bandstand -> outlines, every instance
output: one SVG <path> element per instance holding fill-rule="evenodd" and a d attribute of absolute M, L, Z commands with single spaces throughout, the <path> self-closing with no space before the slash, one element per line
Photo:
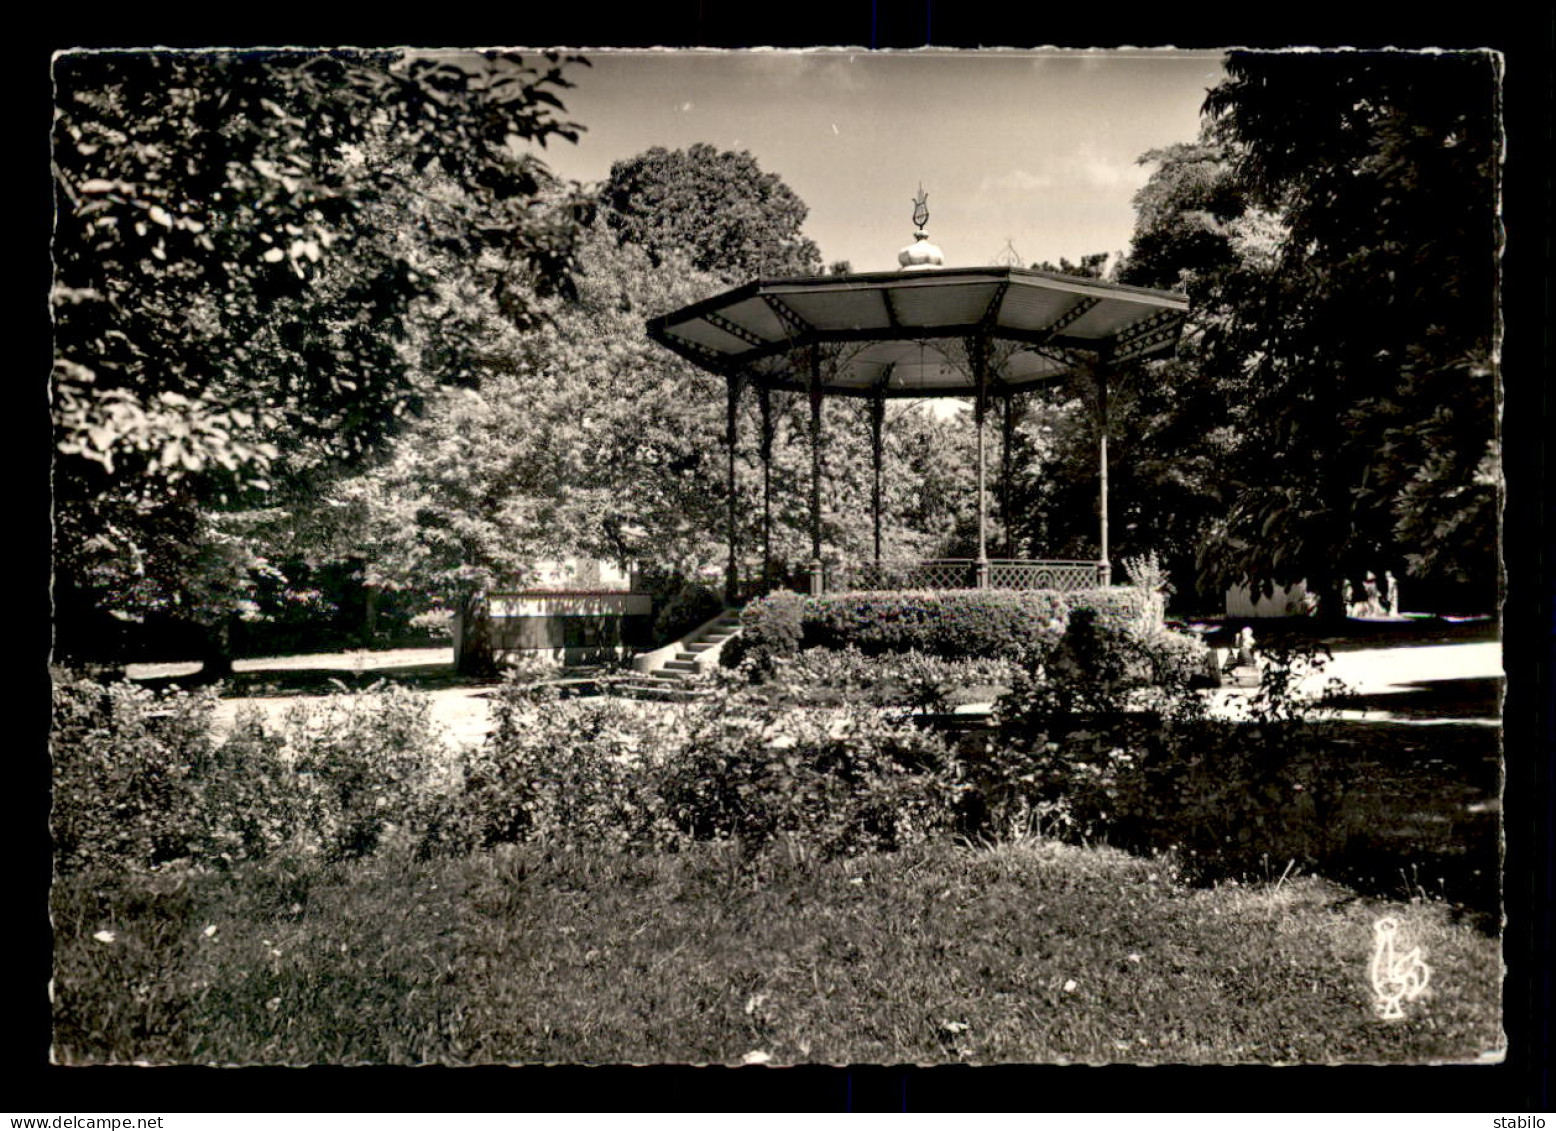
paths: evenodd
<path fill-rule="evenodd" d="M 759 279 L 647 322 L 652 339 L 727 382 L 728 524 L 727 602 L 738 600 L 738 501 L 735 477 L 740 397 L 754 387 L 761 409 L 763 477 L 763 578 L 770 578 L 772 409 L 769 395 L 777 389 L 809 396 L 811 464 L 810 500 L 811 593 L 840 588 L 1080 588 L 1109 583 L 1107 448 L 1109 384 L 1120 365 L 1173 352 L 1188 304 L 1181 294 L 1013 267 L 944 267 L 942 252 L 927 239 L 925 195 L 915 200 L 915 242 L 899 252 L 900 271 L 812 277 Z M 1062 383 L 1078 375 L 1091 385 L 1098 426 L 1099 522 L 1097 560 L 1030 561 L 988 558 L 985 423 L 992 400 L 1003 404 L 1004 472 L 1008 476 L 1012 397 Z M 881 561 L 882 433 L 887 398 L 972 398 L 976 432 L 977 558 L 894 565 Z M 874 561 L 827 577 L 822 564 L 821 463 L 824 400 L 838 395 L 869 400 L 873 465 Z"/>

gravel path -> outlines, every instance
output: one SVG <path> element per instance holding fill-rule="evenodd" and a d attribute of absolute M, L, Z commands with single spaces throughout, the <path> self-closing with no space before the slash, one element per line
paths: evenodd
<path fill-rule="evenodd" d="M 355 651 L 235 660 L 234 673 L 338 672 L 353 676 L 397 669 L 444 667 L 452 676 L 453 647 L 395 649 L 387 651 Z M 432 716 L 447 732 L 452 743 L 479 743 L 490 727 L 490 694 L 497 684 L 435 688 L 423 692 L 432 700 Z M 279 720 L 290 706 L 321 701 L 322 696 L 302 694 L 278 695 L 254 694 L 221 698 L 215 716 L 215 724 L 222 733 L 229 729 L 240 706 L 255 707 L 272 720 Z M 157 679 L 192 675 L 200 669 L 199 662 L 127 665 L 127 674 L 133 679 Z"/>
<path fill-rule="evenodd" d="M 439 647 L 405 648 L 382 651 L 357 650 L 329 653 L 234 660 L 233 670 L 238 673 L 277 671 L 329 670 L 346 672 L 373 671 L 378 669 L 435 665 L 453 666 L 453 650 L 451 646 Z M 201 669 L 200 662 L 132 664 L 126 666 L 127 674 L 133 679 L 152 679 L 193 675 Z"/>
<path fill-rule="evenodd" d="M 1342 712 L 1342 718 L 1419 723 L 1446 721 L 1497 723 L 1495 709 L 1473 708 L 1468 719 L 1461 710 L 1452 718 L 1437 719 L 1416 709 L 1406 709 L 1411 697 L 1446 681 L 1482 681 L 1502 676 L 1500 644 L 1492 642 L 1367 649 L 1337 653 L 1322 677 L 1308 685 L 1315 692 L 1329 676 L 1340 678 L 1355 694 L 1368 697 L 1365 708 Z M 338 671 L 355 675 L 400 668 L 452 668 L 451 648 L 419 648 L 380 652 L 352 652 L 242 660 L 235 662 L 235 672 Z M 437 687 L 424 692 L 431 698 L 433 717 L 446 731 L 451 743 L 479 743 L 489 729 L 492 685 Z M 229 727 L 240 705 L 251 705 L 278 719 L 290 705 L 319 700 L 319 695 L 287 695 L 259 695 L 222 699 L 216 717 L 218 727 Z M 193 674 L 198 664 L 132 665 L 130 675 L 141 679 Z M 1218 711 L 1236 714 L 1236 700 L 1250 693 L 1239 689 L 1225 689 L 1216 693 Z"/>
<path fill-rule="evenodd" d="M 1496 642 L 1467 643 L 1379 648 L 1335 653 L 1320 675 L 1304 680 L 1300 689 L 1313 696 L 1319 693 L 1329 679 L 1338 678 L 1352 695 L 1368 699 L 1366 708 L 1341 710 L 1338 717 L 1357 720 L 1422 723 L 1441 722 L 1482 722 L 1494 725 L 1499 721 L 1494 709 L 1466 718 L 1456 711 L 1452 717 L 1433 718 L 1412 707 L 1409 699 L 1459 681 L 1495 680 L 1503 675 L 1501 645 Z M 1215 693 L 1218 710 L 1235 715 L 1235 701 L 1251 694 L 1245 689 L 1224 689 Z"/>

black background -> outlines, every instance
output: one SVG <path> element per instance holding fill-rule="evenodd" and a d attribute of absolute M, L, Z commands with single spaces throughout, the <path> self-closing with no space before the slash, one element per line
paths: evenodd
<path fill-rule="evenodd" d="M 680 0 L 631 8 L 589 7 L 566 19 L 517 3 L 475 19 L 410 5 L 396 13 L 358 7 L 353 17 L 277 6 L 233 8 L 230 15 L 147 6 L 110 15 L 58 6 L 28 33 L 19 11 L 5 67 L 12 81 L 9 176 L 11 312 L 24 311 L 8 354 L 11 510 L 9 696 L 17 741 L 7 762 L 8 910 L 0 935 L 11 943 L 4 984 L 4 1108 L 17 1113 L 207 1111 L 424 1111 L 1070 1111 L 1545 1111 L 1550 1105 L 1550 943 L 1553 885 L 1553 656 L 1550 351 L 1552 87 L 1556 18 L 1551 11 L 1482 2 L 1453 15 L 1423 7 L 1389 15 L 1274 6 L 1231 13 L 1197 8 L 1030 5 L 955 3 L 838 0 L 825 6 Z M 50 55 L 65 47 L 336 46 L 805 46 L 914 47 L 933 46 L 1492 47 L 1505 53 L 1504 459 L 1506 606 L 1506 1023 L 1511 1051 L 1501 1066 L 1148 1068 L 966 1067 L 745 1068 L 632 1067 L 201 1069 L 61 1068 L 49 1065 L 48 784 L 48 366 Z"/>

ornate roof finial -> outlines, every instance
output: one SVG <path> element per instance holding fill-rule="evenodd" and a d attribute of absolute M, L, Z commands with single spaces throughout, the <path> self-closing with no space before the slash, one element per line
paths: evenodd
<path fill-rule="evenodd" d="M 918 270 L 938 268 L 944 265 L 944 257 L 940 248 L 930 242 L 924 227 L 928 220 L 927 195 L 920 182 L 918 195 L 914 199 L 915 208 L 913 218 L 918 230 L 914 231 L 914 243 L 900 250 L 898 257 L 899 264 L 903 270 Z"/>

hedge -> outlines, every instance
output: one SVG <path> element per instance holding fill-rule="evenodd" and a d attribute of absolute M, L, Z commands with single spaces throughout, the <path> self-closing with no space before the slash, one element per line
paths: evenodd
<path fill-rule="evenodd" d="M 156 693 L 128 681 L 102 684 L 65 668 L 51 669 L 53 685 L 53 805 L 51 820 L 57 870 L 61 875 L 85 870 L 148 871 L 189 859 L 220 868 L 293 850 L 335 860 L 371 855 L 385 838 L 404 833 L 431 841 L 449 820 L 447 794 L 454 789 L 439 754 L 443 744 L 426 697 L 392 685 L 293 706 L 277 726 L 253 710 L 242 710 L 225 737 L 214 730 L 215 695 L 212 691 Z"/>
<path fill-rule="evenodd" d="M 725 650 L 730 664 L 750 655 L 760 660 L 792 655 L 805 648 L 856 648 L 867 655 L 915 651 L 950 659 L 985 658 L 1021 659 L 1037 646 L 1054 642 L 1062 633 L 1073 609 L 1094 609 L 1100 621 L 1125 627 L 1143 624 L 1152 612 L 1144 594 L 1136 588 L 1115 587 L 1074 591 L 1028 590 L 881 591 L 810 596 L 780 592 L 750 603 L 742 613 L 741 647 Z"/>

